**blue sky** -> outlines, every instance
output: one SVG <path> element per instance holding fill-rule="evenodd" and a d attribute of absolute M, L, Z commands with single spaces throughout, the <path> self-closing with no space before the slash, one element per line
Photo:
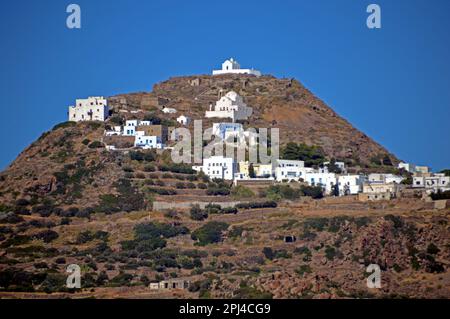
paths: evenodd
<path fill-rule="evenodd" d="M 55 124 L 66 120 L 67 107 L 77 98 L 98 95 L 108 96 L 120 93 L 151 90 L 153 84 L 172 76 L 209 73 L 226 58 L 235 57 L 243 66 L 256 68 L 279 77 L 295 77 L 353 125 L 386 147 L 400 158 L 418 164 L 429 165 L 436 170 L 450 167 L 450 17 L 450 0 L 376 1 L 349 0 L 267 1 L 228 1 L 60 0 L 32 1 L 16 0 L 2 2 L 0 12 L 0 104 L 3 119 L 0 128 L 0 168 L 4 168 L 28 145 Z M 382 29 L 371 30 L 366 27 L 366 6 L 371 3 L 380 4 L 382 12 Z M 66 8 L 72 2 L 81 6 L 82 27 L 79 31 L 66 28 Z"/>

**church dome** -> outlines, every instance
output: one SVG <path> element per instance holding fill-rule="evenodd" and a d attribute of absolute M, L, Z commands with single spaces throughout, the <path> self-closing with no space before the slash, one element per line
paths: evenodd
<path fill-rule="evenodd" d="M 233 101 L 236 101 L 238 96 L 238 94 L 236 92 L 232 91 L 228 92 L 225 96 L 226 97 Z"/>

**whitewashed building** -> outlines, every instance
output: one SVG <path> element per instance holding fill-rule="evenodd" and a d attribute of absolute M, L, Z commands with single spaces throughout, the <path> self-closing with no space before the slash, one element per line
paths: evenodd
<path fill-rule="evenodd" d="M 74 122 L 83 121 L 105 121 L 109 114 L 109 108 L 107 104 L 107 100 L 103 97 L 89 97 L 86 99 L 76 99 L 76 102 L 74 106 L 69 106 L 68 117 L 68 121 L 76 121 Z"/>
<path fill-rule="evenodd" d="M 230 157 L 216 156 L 211 156 L 211 157 L 203 159 L 203 166 L 193 166 L 192 168 L 195 170 L 204 172 L 208 176 L 213 179 L 216 178 L 228 180 L 233 180 L 235 174 L 237 170 L 236 163 L 234 159 Z"/>
<path fill-rule="evenodd" d="M 337 178 L 335 173 L 325 173 L 309 172 L 311 173 L 306 173 L 304 180 L 307 183 L 311 186 L 321 186 L 326 194 L 331 194 L 333 190 L 334 184 L 335 186 L 337 182 Z"/>
<path fill-rule="evenodd" d="M 232 58 L 226 60 L 222 63 L 222 67 L 221 70 L 213 70 L 212 74 L 214 75 L 231 74 L 247 74 L 254 75 L 258 77 L 261 76 L 261 72 L 257 70 L 251 69 L 241 69 L 240 65 L 237 61 Z"/>
<path fill-rule="evenodd" d="M 137 127 L 140 126 L 148 126 L 152 125 L 152 121 L 138 120 L 134 119 L 136 120 L 127 120 L 123 128 L 123 133 L 121 133 L 125 136 L 136 136 L 137 134 Z"/>
<path fill-rule="evenodd" d="M 189 125 L 190 121 L 191 123 L 191 118 L 183 115 L 180 116 L 176 119 L 179 124 L 184 125 L 184 126 Z"/>
<path fill-rule="evenodd" d="M 396 197 L 399 190 L 399 185 L 393 183 L 375 182 L 370 183 L 363 183 L 362 193 L 358 193 L 358 199 L 362 201 L 371 201 L 390 200 Z"/>
<path fill-rule="evenodd" d="M 413 176 L 413 188 L 424 188 L 429 190 L 436 191 L 440 190 L 443 191 L 450 190 L 450 176 L 446 176 L 442 173 L 428 174 L 422 174 L 420 173 Z"/>
<path fill-rule="evenodd" d="M 154 149 L 152 148 L 162 149 L 163 145 L 160 140 L 157 136 L 146 136 L 142 134 L 138 134 L 140 135 L 136 135 L 135 139 L 134 146 L 137 147 L 145 149 Z"/>
<path fill-rule="evenodd" d="M 368 182 L 376 182 L 389 184 L 391 183 L 400 184 L 405 178 L 401 176 L 392 174 L 374 173 L 372 173 L 368 175 Z"/>
<path fill-rule="evenodd" d="M 211 103 L 209 111 L 206 111 L 205 116 L 207 118 L 230 118 L 234 121 L 239 120 L 245 120 L 249 118 L 253 112 L 252 108 L 247 106 L 240 95 L 233 91 L 230 91 L 219 99 L 216 103 L 213 111 Z"/>
<path fill-rule="evenodd" d="M 278 159 L 275 163 L 275 167 L 274 171 L 275 175 L 275 179 L 280 182 L 283 181 L 297 181 L 301 178 L 305 179 L 304 178 L 307 170 L 304 166 L 304 161 L 294 160 L 286 160 Z M 311 172 L 314 169 L 310 168 Z"/>
<path fill-rule="evenodd" d="M 355 195 L 361 192 L 362 190 L 363 185 L 366 179 L 363 175 L 340 175 L 337 179 L 339 192 L 339 196 L 351 195 Z"/>

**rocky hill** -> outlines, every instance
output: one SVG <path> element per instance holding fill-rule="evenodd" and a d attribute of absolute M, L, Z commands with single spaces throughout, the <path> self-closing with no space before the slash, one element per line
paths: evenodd
<path fill-rule="evenodd" d="M 247 127 L 280 127 L 282 143 L 292 141 L 321 146 L 327 156 L 345 160 L 356 169 L 373 166 L 373 158 L 389 157 L 395 164 L 396 158 L 336 114 L 295 80 L 244 76 L 200 76 L 174 78 L 156 85 L 152 92 L 120 95 L 109 98 L 115 114 L 106 122 L 64 123 L 57 125 L 24 150 L 10 166 L 0 174 L 0 298 L 43 297 L 74 298 L 97 297 L 188 298 L 223 297 L 248 298 L 292 298 L 449 297 L 450 277 L 448 271 L 450 248 L 448 244 L 449 209 L 435 210 L 434 206 L 417 198 L 401 199 L 387 202 L 363 203 L 350 196 L 339 198 L 321 198 L 305 191 L 300 182 L 287 185 L 236 186 L 198 174 L 187 165 L 176 165 L 171 162 L 169 151 L 140 150 L 110 151 L 105 149 L 103 132 L 107 127 L 130 118 L 156 117 L 170 124 L 181 112 L 199 120 L 221 90 L 234 90 L 243 95 L 248 105 L 254 108 L 254 114 Z M 382 268 L 382 289 L 367 289 L 365 268 L 373 262 Z M 68 264 L 78 264 L 82 271 L 82 289 L 73 290 L 65 287 Z M 163 280 L 185 280 L 191 283 L 189 289 L 149 289 L 149 283 Z M 156 202 L 183 203 L 196 201 L 220 203 L 206 208 L 183 206 L 172 209 L 153 209 Z M 178 109 L 177 115 L 166 115 L 161 112 L 162 105 Z M 295 236 L 295 242 L 284 242 L 285 236 Z"/>

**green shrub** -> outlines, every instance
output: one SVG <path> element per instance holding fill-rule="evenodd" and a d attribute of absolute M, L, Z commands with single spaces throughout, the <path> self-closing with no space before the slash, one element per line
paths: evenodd
<path fill-rule="evenodd" d="M 98 141 L 95 141 L 91 142 L 88 146 L 89 148 L 94 149 L 99 148 L 103 148 L 104 146 L 104 144 L 102 142 Z"/>
<path fill-rule="evenodd" d="M 107 213 L 108 214 L 121 211 L 125 211 L 128 212 L 133 211 L 137 211 L 145 208 L 145 204 L 144 197 L 136 188 L 132 186 L 130 181 L 127 179 L 120 179 L 113 184 L 116 188 L 120 195 L 109 194 L 101 195 L 100 198 L 100 203 L 95 210 L 101 212 Z"/>
<path fill-rule="evenodd" d="M 118 115 L 114 115 L 110 117 L 109 120 L 111 123 L 117 125 L 117 126 L 122 125 L 126 122 L 125 121 L 124 118 Z"/>
<path fill-rule="evenodd" d="M 295 271 L 295 272 L 301 276 L 302 276 L 306 273 L 311 273 L 312 271 L 311 267 L 308 265 L 302 265 L 298 267 Z"/>
<path fill-rule="evenodd" d="M 226 187 L 211 187 L 206 191 L 206 195 L 211 196 L 226 196 L 230 195 L 230 189 Z"/>
<path fill-rule="evenodd" d="M 190 215 L 191 219 L 199 221 L 201 221 L 208 218 L 208 213 L 200 208 L 199 205 L 193 205 L 190 210 Z"/>
<path fill-rule="evenodd" d="M 267 259 L 272 260 L 275 258 L 275 254 L 272 248 L 268 247 L 264 247 L 262 251 L 262 252 Z"/>
<path fill-rule="evenodd" d="M 16 206 L 26 206 L 30 205 L 30 202 L 26 199 L 22 198 L 15 201 Z"/>
<path fill-rule="evenodd" d="M 60 292 L 68 291 L 68 289 L 66 286 L 66 276 L 65 274 L 53 273 L 48 273 L 40 288 L 43 291 L 47 293 Z"/>
<path fill-rule="evenodd" d="M 149 164 L 145 166 L 144 169 L 145 172 L 154 172 L 155 170 L 155 166 L 151 164 Z"/>
<path fill-rule="evenodd" d="M 313 198 L 314 199 L 318 199 L 323 198 L 323 191 L 322 187 L 318 186 L 312 186 L 302 185 L 300 188 L 300 194 L 304 196 L 308 196 Z"/>
<path fill-rule="evenodd" d="M 147 191 L 151 193 L 155 193 L 159 195 L 165 196 L 176 195 L 177 193 L 176 191 L 172 189 L 168 189 L 153 187 L 149 187 L 148 186 Z"/>
<path fill-rule="evenodd" d="M 78 244 L 83 244 L 92 241 L 96 239 L 103 240 L 107 240 L 109 235 L 108 232 L 102 231 L 96 231 L 95 233 L 89 230 L 85 230 L 87 231 L 80 232 L 77 237 L 76 242 Z"/>
<path fill-rule="evenodd" d="M 122 169 L 123 171 L 129 173 L 134 172 L 134 169 L 130 166 L 124 166 Z"/>
<path fill-rule="evenodd" d="M 43 231 L 34 235 L 33 238 L 40 240 L 42 240 L 46 243 L 50 243 L 51 242 L 59 237 L 58 233 L 52 230 L 47 230 Z"/>
<path fill-rule="evenodd" d="M 290 141 L 281 151 L 281 158 L 289 160 L 300 160 L 305 162 L 305 166 L 317 166 L 321 164 L 325 161 L 325 155 L 322 149 L 318 146 L 309 146 L 303 143 L 299 144 L 294 143 Z"/>
<path fill-rule="evenodd" d="M 33 266 L 34 268 L 39 269 L 47 269 L 49 268 L 47 264 L 48 263 L 42 262 L 37 262 L 39 263 L 34 263 Z"/>
<path fill-rule="evenodd" d="M 185 183 L 181 182 L 177 182 L 176 184 L 176 188 L 179 189 L 184 189 L 186 188 Z"/>
<path fill-rule="evenodd" d="M 185 227 L 179 226 L 175 226 L 168 224 L 162 224 L 149 222 L 151 223 L 147 223 L 139 224 L 134 227 L 134 239 L 127 241 L 122 241 L 121 244 L 123 250 L 133 250 L 135 249 L 139 252 L 150 252 L 156 249 L 160 248 L 164 248 L 166 244 L 165 238 L 169 238 L 188 233 L 190 231 Z"/>
<path fill-rule="evenodd" d="M 329 246 L 326 246 L 325 251 L 325 256 L 328 260 L 332 260 L 336 257 L 338 258 L 342 258 L 342 253 L 338 250 L 333 247 Z"/>
<path fill-rule="evenodd" d="M 222 232 L 229 228 L 229 224 L 222 222 L 213 221 L 207 223 L 203 226 L 197 229 L 193 232 L 191 236 L 193 240 L 197 240 L 199 245 L 206 245 L 212 243 L 219 243 L 222 239 Z"/>
<path fill-rule="evenodd" d="M 244 186 L 240 185 L 237 186 L 232 188 L 231 191 L 231 195 L 236 198 L 248 198 L 253 197 L 255 196 L 254 192 L 250 189 Z"/>
<path fill-rule="evenodd" d="M 111 279 L 109 283 L 109 286 L 116 287 L 130 286 L 133 279 L 133 275 L 126 273 L 121 272 L 116 276 Z"/>
<path fill-rule="evenodd" d="M 235 207 L 225 207 L 221 209 L 220 213 L 223 214 L 236 214 L 238 213 L 238 209 Z"/>
<path fill-rule="evenodd" d="M 245 229 L 244 227 L 240 226 L 233 226 L 229 232 L 228 235 L 230 238 L 234 238 L 241 237 L 243 232 Z"/>
<path fill-rule="evenodd" d="M 196 174 L 196 171 L 192 169 L 192 167 L 186 164 L 165 164 L 159 166 L 159 170 L 164 172 L 169 171 L 174 173 L 191 174 Z"/>
<path fill-rule="evenodd" d="M 207 185 L 204 183 L 198 183 L 197 186 L 199 189 L 207 189 Z"/>
<path fill-rule="evenodd" d="M 283 199 L 294 200 L 300 198 L 300 191 L 297 189 L 295 189 L 288 185 L 273 185 L 266 188 L 268 189 L 263 190 L 260 194 L 261 197 L 265 197 L 271 200 L 272 201 L 278 201 Z"/>
<path fill-rule="evenodd" d="M 0 248 L 7 248 L 13 246 L 19 246 L 27 243 L 31 241 L 32 239 L 30 236 L 26 235 L 14 235 L 7 239 L 3 242 L 0 244 Z"/>
<path fill-rule="evenodd" d="M 450 199 L 450 190 L 444 191 L 438 190 L 438 192 L 435 192 L 431 193 L 430 197 L 434 200 L 439 200 Z"/>
<path fill-rule="evenodd" d="M 430 243 L 427 247 L 427 253 L 431 255 L 435 255 L 439 253 L 440 251 L 440 250 L 434 243 Z"/>
<path fill-rule="evenodd" d="M 235 207 L 239 209 L 250 209 L 269 208 L 275 208 L 277 207 L 277 203 L 274 201 L 267 201 L 263 202 L 258 202 L 240 203 L 235 206 Z"/>

